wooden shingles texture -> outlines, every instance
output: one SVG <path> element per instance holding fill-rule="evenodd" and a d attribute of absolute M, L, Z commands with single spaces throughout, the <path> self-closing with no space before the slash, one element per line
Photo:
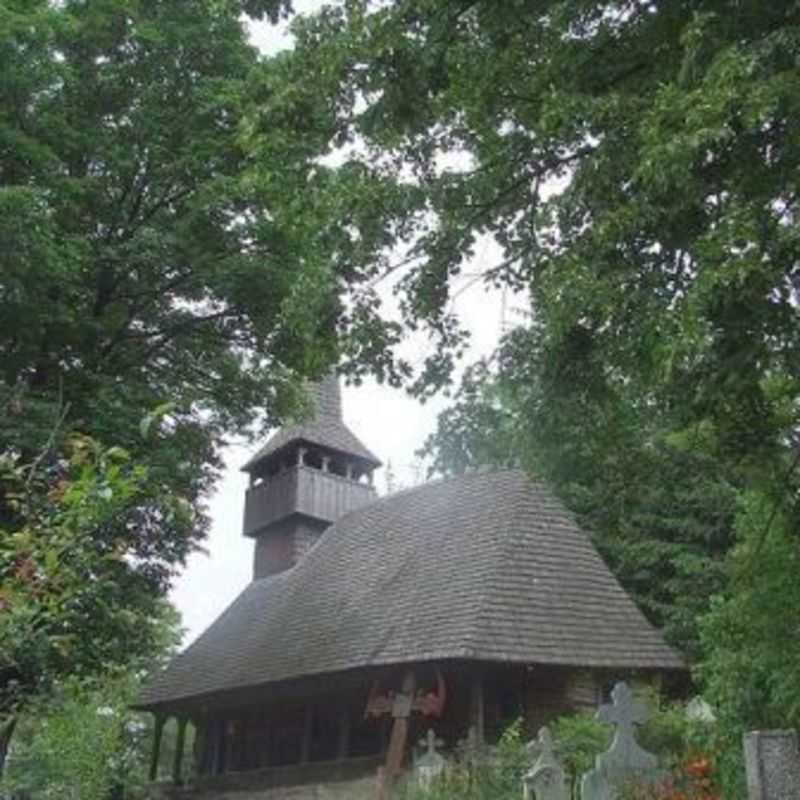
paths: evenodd
<path fill-rule="evenodd" d="M 282 574 L 253 582 L 206 632 L 146 689 L 140 704 L 145 708 L 183 698 L 366 666 L 455 658 L 592 667 L 683 669 L 681 657 L 667 645 L 618 584 L 590 542 L 558 501 L 543 487 L 516 470 L 487 473 L 479 472 L 425 485 L 381 499 L 338 520 L 294 568 Z"/>
<path fill-rule="evenodd" d="M 310 387 L 315 409 L 314 416 L 306 422 L 282 428 L 271 437 L 265 444 L 243 467 L 244 472 L 250 470 L 262 461 L 291 443 L 306 443 L 316 445 L 358 458 L 374 467 L 382 463 L 343 422 L 341 392 L 337 376 L 330 375 Z"/>
<path fill-rule="evenodd" d="M 307 422 L 283 428 L 276 432 L 256 454 L 241 468 L 245 471 L 249 471 L 257 464 L 291 443 L 305 443 L 318 446 L 358 458 L 374 467 L 379 466 L 381 462 L 340 419 L 333 417 L 320 417 Z"/>

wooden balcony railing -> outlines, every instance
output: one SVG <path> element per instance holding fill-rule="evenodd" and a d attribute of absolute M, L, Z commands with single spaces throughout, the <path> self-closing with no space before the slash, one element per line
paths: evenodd
<path fill-rule="evenodd" d="M 243 533 L 250 536 L 255 535 L 267 526 L 294 513 L 298 513 L 326 521 L 332 522 L 345 513 L 372 501 L 376 496 L 374 487 L 307 466 L 295 466 L 271 478 L 266 482 L 249 488 L 246 492 Z"/>

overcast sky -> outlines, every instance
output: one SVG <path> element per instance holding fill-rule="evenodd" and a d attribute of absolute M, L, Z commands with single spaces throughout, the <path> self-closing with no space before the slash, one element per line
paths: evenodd
<path fill-rule="evenodd" d="M 212 528 L 206 544 L 207 554 L 197 553 L 190 558 L 187 567 L 176 583 L 171 598 L 181 613 L 187 631 L 185 643 L 191 642 L 223 611 L 251 579 L 253 541 L 242 536 L 241 529 L 246 479 L 239 470 L 256 445 L 230 447 L 225 454 L 226 468 L 215 493 L 209 500 Z M 401 391 L 368 382 L 359 387 L 343 387 L 344 420 L 359 437 L 386 464 L 390 462 L 398 484 L 409 485 L 419 481 L 415 452 L 434 428 L 437 413 L 447 405 L 447 399 L 440 397 L 421 405 Z M 488 240 L 478 247 L 475 261 L 465 272 L 464 282 L 454 302 L 455 309 L 473 338 L 465 363 L 491 352 L 497 343 L 503 322 L 503 298 L 499 292 L 486 290 L 482 283 L 470 277 L 491 267 L 498 259 L 497 248 Z M 284 24 L 278 27 L 259 24 L 251 26 L 252 40 L 266 55 L 291 46 L 291 38 Z M 425 356 L 425 338 L 404 342 L 404 355 L 417 362 Z M 294 0 L 297 13 L 310 13 L 323 4 L 318 0 Z M 385 490 L 384 470 L 380 470 L 377 483 L 380 492 Z M 384 292 L 386 301 L 391 304 L 391 286 L 386 286 Z"/>

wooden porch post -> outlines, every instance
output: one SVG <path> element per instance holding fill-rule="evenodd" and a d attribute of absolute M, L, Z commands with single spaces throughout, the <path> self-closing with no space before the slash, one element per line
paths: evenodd
<path fill-rule="evenodd" d="M 222 765 L 224 741 L 224 721 L 219 719 L 215 719 L 209 723 L 210 751 L 209 759 L 210 763 L 209 773 L 216 776 L 222 772 Z"/>
<path fill-rule="evenodd" d="M 351 720 L 349 707 L 345 707 L 340 711 L 339 724 L 339 732 L 337 748 L 337 760 L 346 760 L 349 750 Z"/>
<path fill-rule="evenodd" d="M 166 717 L 161 714 L 155 714 L 155 722 L 153 740 L 153 747 L 151 753 L 151 757 L 149 773 L 149 779 L 152 783 L 157 779 L 159 762 L 160 749 L 164 725 L 166 721 Z"/>
<path fill-rule="evenodd" d="M 473 674 L 470 690 L 470 725 L 475 729 L 476 744 L 481 747 L 485 742 L 485 721 L 484 677 L 482 671 L 478 671 Z"/>
<path fill-rule="evenodd" d="M 187 718 L 183 717 L 178 717 L 177 722 L 178 726 L 177 731 L 176 748 L 175 748 L 172 777 L 174 785 L 181 785 L 182 781 L 182 770 L 183 756 Z"/>
<path fill-rule="evenodd" d="M 208 733 L 208 721 L 207 717 L 203 716 L 194 719 L 195 733 L 193 744 L 193 758 L 196 768 L 198 774 L 205 774 L 208 768 L 207 760 L 207 753 L 208 747 L 207 743 Z"/>
<path fill-rule="evenodd" d="M 219 770 L 220 774 L 233 771 L 234 751 L 237 724 L 236 720 L 228 719 L 223 722 L 221 746 L 222 750 L 222 760 Z"/>
<path fill-rule="evenodd" d="M 309 704 L 305 706 L 304 719 L 303 736 L 300 762 L 306 763 L 310 760 L 311 743 L 313 728 L 313 706 Z"/>
<path fill-rule="evenodd" d="M 272 721 L 270 717 L 264 714 L 262 724 L 262 735 L 260 743 L 259 766 L 264 767 L 271 766 L 271 760 L 270 756 L 271 752 L 272 728 Z"/>

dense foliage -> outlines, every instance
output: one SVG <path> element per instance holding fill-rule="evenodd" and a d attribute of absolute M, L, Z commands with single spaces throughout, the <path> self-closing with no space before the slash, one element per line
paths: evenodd
<path fill-rule="evenodd" d="M 324 184 L 329 171 L 306 158 L 327 135 L 333 110 L 323 106 L 311 110 L 287 90 L 281 59 L 260 68 L 256 51 L 248 44 L 240 12 L 276 14 L 283 3 L 204 2 L 192 5 L 154 0 L 50 3 L 6 2 L 0 10 L 0 400 L 0 442 L 36 454 L 63 409 L 70 426 L 108 444 L 125 446 L 193 503 L 209 486 L 222 437 L 244 430 L 265 412 L 270 422 L 295 406 L 297 377 L 319 374 L 342 355 L 392 374 L 391 330 L 373 323 L 371 308 L 350 297 L 366 278 L 359 267 L 384 240 L 352 218 L 347 231 L 310 185 L 313 179 Z M 168 448 L 143 447 L 136 430 L 145 411 L 171 401 L 173 437 Z M 257 134 L 251 109 L 256 97 L 263 112 Z M 291 126 L 297 117 L 309 123 L 301 133 Z"/>
<path fill-rule="evenodd" d="M 361 268 L 385 245 L 382 226 L 370 227 L 371 211 L 342 223 L 313 182 L 344 193 L 348 180 L 306 157 L 328 138 L 335 110 L 322 104 L 313 109 L 288 87 L 282 58 L 262 65 L 245 32 L 243 13 L 275 19 L 290 6 L 283 0 L 168 2 L 161 0 L 63 0 L 11 0 L 0 5 L 0 457 L 4 466 L 0 494 L 2 617 L 0 633 L 0 705 L 3 745 L 9 733 L 8 714 L 61 673 L 85 674 L 146 653 L 152 606 L 208 528 L 203 502 L 220 465 L 220 449 L 228 436 L 247 432 L 258 418 L 269 424 L 301 404 L 300 379 L 319 375 L 339 360 L 395 380 L 399 373 L 391 352 L 397 328 L 377 322 L 365 285 L 371 273 Z M 144 435 L 153 415 L 163 420 L 164 434 Z"/>
<path fill-rule="evenodd" d="M 700 677 L 709 699 L 717 710 L 719 721 L 716 746 L 720 756 L 726 797 L 745 796 L 740 765 L 742 732 L 749 729 L 800 728 L 800 684 L 795 667 L 800 657 L 800 642 L 796 624 L 800 616 L 800 557 L 797 525 L 792 520 L 792 503 L 784 497 L 779 503 L 772 494 L 750 490 L 742 497 L 737 522 L 737 544 L 731 556 L 731 579 L 723 594 L 715 598 L 710 613 L 703 619 L 702 632 L 705 656 L 700 666 Z"/>
<path fill-rule="evenodd" d="M 91 691 L 84 687 L 71 686 L 40 707 L 32 707 L 19 727 L 4 783 L 8 791 L 40 798 L 72 798 L 83 800 L 106 800 L 124 784 L 143 783 L 143 764 L 147 763 L 138 740 L 146 731 L 143 725 L 141 732 L 131 725 L 127 729 L 121 718 L 125 716 L 126 692 Z M 29 720 L 32 724 L 30 729 L 25 725 Z"/>
<path fill-rule="evenodd" d="M 800 32 L 797 3 L 641 2 L 554 0 L 537 4 L 410 0 L 381 4 L 359 0 L 296 23 L 295 72 L 319 77 L 315 87 L 336 105 L 336 141 L 344 146 L 342 172 L 364 174 L 363 200 L 380 207 L 395 246 L 407 253 L 397 291 L 407 324 L 427 326 L 442 346 L 419 379 L 418 391 L 444 377 L 463 341 L 452 313 L 453 280 L 472 256 L 481 236 L 494 237 L 504 258 L 485 280 L 529 291 L 533 301 L 532 321 L 507 341 L 498 364 L 499 384 L 462 388 L 462 401 L 444 420 L 435 445 L 438 467 L 449 471 L 479 460 L 519 462 L 550 480 L 593 530 L 612 564 L 649 613 L 690 655 L 698 652 L 697 616 L 725 583 L 724 557 L 734 542 L 733 522 L 739 492 L 755 485 L 785 488 L 799 421 L 800 357 L 795 176 L 800 158 L 800 83 L 795 58 Z M 397 188 L 378 196 L 365 188 L 378 179 Z"/>
<path fill-rule="evenodd" d="M 531 288 L 551 350 L 583 336 L 614 383 L 634 380 L 643 392 L 657 383 L 670 398 L 683 401 L 687 415 L 709 415 L 724 424 L 727 449 L 771 448 L 775 429 L 786 423 L 773 404 L 775 393 L 786 399 L 797 386 L 762 386 L 761 380 L 769 369 L 797 370 L 795 174 L 798 163 L 797 3 L 729 2 L 550 0 L 542 3 L 406 0 L 380 4 L 356 0 L 296 26 L 299 64 L 325 81 L 337 104 L 339 138 L 354 141 L 345 166 L 391 177 L 406 190 L 400 203 L 383 210 L 397 225 L 395 239 L 409 241 L 416 260 L 404 284 L 407 316 L 448 331 L 449 279 L 463 267 L 481 233 L 493 234 L 506 257 L 487 279 Z"/>

